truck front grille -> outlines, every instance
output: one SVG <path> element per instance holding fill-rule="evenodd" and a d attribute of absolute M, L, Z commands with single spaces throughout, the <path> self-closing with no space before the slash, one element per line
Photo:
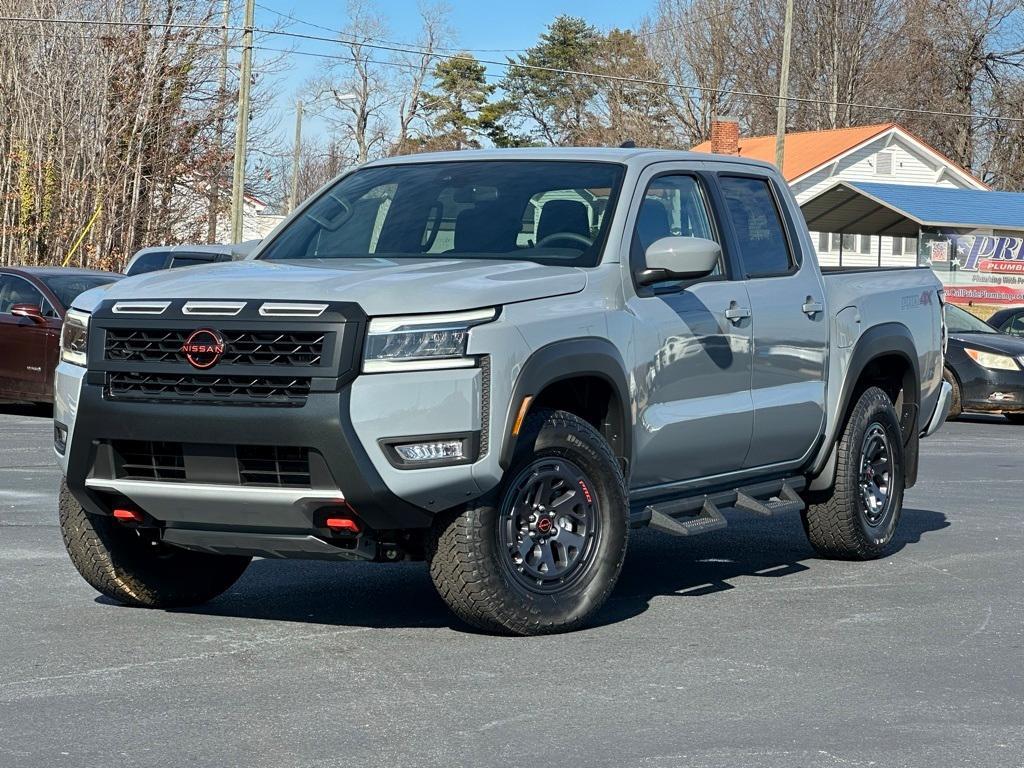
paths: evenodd
<path fill-rule="evenodd" d="M 106 377 L 106 398 L 113 399 L 171 403 L 188 403 L 279 406 L 301 406 L 306 402 L 311 386 L 311 377 L 271 376 L 223 376 L 204 374 L 170 374 L 111 372 Z"/>
<path fill-rule="evenodd" d="M 146 441 L 114 440 L 108 443 L 113 452 L 114 473 L 117 479 L 168 482 L 214 483 L 248 486 L 279 487 L 309 487 L 313 486 L 310 456 L 310 449 L 301 447 L 237 445 L 228 446 Z"/>
<path fill-rule="evenodd" d="M 247 331 L 224 331 L 225 351 L 218 364 L 227 365 L 301 367 L 320 366 L 323 359 L 326 334 L 318 331 Z M 180 329 L 131 329 L 111 328 L 106 330 L 104 351 L 105 359 L 118 362 L 163 363 L 185 362 L 185 357 L 181 350 L 192 331 Z"/>

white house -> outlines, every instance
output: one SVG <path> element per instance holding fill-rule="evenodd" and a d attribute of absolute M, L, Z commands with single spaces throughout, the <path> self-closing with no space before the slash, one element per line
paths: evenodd
<path fill-rule="evenodd" d="M 891 123 L 832 130 L 790 133 L 786 135 L 783 173 L 799 203 L 804 203 L 841 181 L 876 182 L 957 189 L 988 190 L 987 186 L 966 170 L 899 125 Z M 879 265 L 900 266 L 917 264 L 918 244 L 916 238 L 812 232 L 821 263 L 825 265 L 864 266 Z M 775 157 L 775 135 L 749 138 L 739 137 L 735 121 L 722 120 L 712 128 L 712 140 L 696 146 L 692 150 L 738 155 L 773 162 Z"/>

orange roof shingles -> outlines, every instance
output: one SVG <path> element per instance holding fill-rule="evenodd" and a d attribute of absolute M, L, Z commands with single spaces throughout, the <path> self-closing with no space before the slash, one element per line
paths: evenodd
<path fill-rule="evenodd" d="M 830 130 L 786 133 L 783 175 L 787 181 L 792 181 L 830 161 L 847 151 L 895 127 L 894 122 Z M 775 135 L 739 139 L 739 156 L 775 163 Z M 710 141 L 691 147 L 694 152 L 711 152 Z"/>

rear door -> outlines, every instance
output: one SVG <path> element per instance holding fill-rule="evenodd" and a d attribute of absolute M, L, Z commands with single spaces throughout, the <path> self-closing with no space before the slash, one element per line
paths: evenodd
<path fill-rule="evenodd" d="M 668 282 L 646 287 L 631 286 L 635 294 L 626 302 L 635 319 L 634 349 L 637 366 L 633 372 L 637 424 L 632 479 L 635 488 L 656 486 L 741 470 L 750 442 L 753 422 L 751 396 L 751 319 L 745 281 L 735 278 L 709 192 L 709 176 L 698 172 L 693 164 L 676 169 L 670 164 L 657 164 L 641 178 L 642 198 L 633 201 L 630 276 L 643 268 L 645 249 L 662 236 L 692 236 L 715 240 L 723 246 L 723 256 L 714 274 L 697 282 Z"/>
<path fill-rule="evenodd" d="M 743 174 L 721 173 L 717 178 L 730 223 L 736 251 L 746 281 L 753 321 L 753 353 L 752 368 L 753 434 L 745 465 L 749 468 L 798 462 L 816 445 L 824 424 L 828 330 L 822 276 L 811 258 L 804 258 L 796 223 L 788 213 L 785 194 L 770 174 L 747 173 Z"/>
<path fill-rule="evenodd" d="M 40 325 L 29 319 L 12 315 L 11 307 L 17 304 L 30 304 L 38 307 L 45 312 L 49 305 L 39 290 L 20 275 L 0 274 L 0 399 L 9 394 L 22 399 L 49 399 L 47 361 L 48 345 L 54 332 L 46 325 Z"/>

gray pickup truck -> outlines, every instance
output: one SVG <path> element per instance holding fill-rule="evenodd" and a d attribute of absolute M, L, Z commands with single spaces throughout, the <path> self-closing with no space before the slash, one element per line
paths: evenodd
<path fill-rule="evenodd" d="M 821 271 L 799 209 L 774 167 L 740 158 L 633 149 L 523 149 L 408 156 L 371 163 L 334 181 L 296 211 L 245 261 L 142 275 L 79 296 L 64 325 L 55 410 L 55 451 L 67 479 L 60 495 L 60 522 L 71 559 L 92 587 L 122 603 L 151 607 L 187 606 L 213 599 L 238 580 L 253 556 L 381 561 L 425 559 L 440 596 L 460 618 L 487 631 L 530 635 L 579 628 L 605 603 L 622 567 L 630 528 L 648 526 L 679 537 L 720 529 L 732 514 L 801 514 L 810 543 L 825 558 L 867 559 L 881 556 L 892 545 L 905 490 L 916 480 L 919 439 L 939 428 L 950 404 L 943 377 L 943 294 L 930 269 Z"/>

